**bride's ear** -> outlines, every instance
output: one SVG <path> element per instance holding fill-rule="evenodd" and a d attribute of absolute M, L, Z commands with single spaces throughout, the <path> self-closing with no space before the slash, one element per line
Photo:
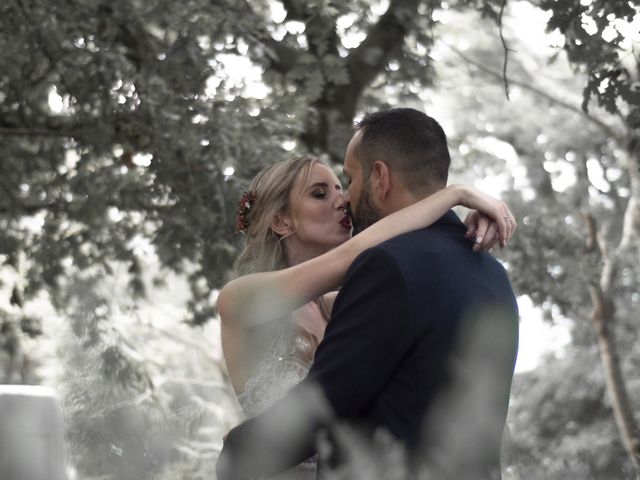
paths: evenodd
<path fill-rule="evenodd" d="M 282 237 L 284 237 L 293 233 L 293 223 L 291 217 L 287 214 L 281 213 L 277 213 L 274 217 L 271 222 L 271 228 L 273 232 Z"/>

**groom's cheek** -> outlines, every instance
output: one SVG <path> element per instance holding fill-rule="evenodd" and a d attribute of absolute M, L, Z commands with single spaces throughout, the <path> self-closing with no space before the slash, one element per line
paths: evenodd
<path fill-rule="evenodd" d="M 350 202 L 349 201 L 346 205 L 346 213 L 353 222 L 354 217 L 353 210 Z"/>
<path fill-rule="evenodd" d="M 347 214 L 351 220 L 352 228 L 352 236 L 356 235 L 362 230 L 361 225 L 361 224 L 356 217 L 354 213 L 350 202 L 347 204 L 346 211 Z"/>

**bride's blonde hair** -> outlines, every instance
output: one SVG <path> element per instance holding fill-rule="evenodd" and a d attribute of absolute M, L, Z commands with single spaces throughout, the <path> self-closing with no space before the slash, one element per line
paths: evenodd
<path fill-rule="evenodd" d="M 234 273 L 236 277 L 251 273 L 276 270 L 288 267 L 283 239 L 272 230 L 272 222 L 278 213 L 290 213 L 291 209 L 290 195 L 295 183 L 299 178 L 306 184 L 313 164 L 322 163 L 314 156 L 306 155 L 291 158 L 274 164 L 259 172 L 249 186 L 249 192 L 253 197 L 253 201 L 246 214 L 245 244 L 234 265 Z"/>

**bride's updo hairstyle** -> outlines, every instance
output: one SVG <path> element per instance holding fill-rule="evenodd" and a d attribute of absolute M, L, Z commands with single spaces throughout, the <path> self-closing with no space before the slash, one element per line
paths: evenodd
<path fill-rule="evenodd" d="M 262 170 L 253 180 L 248 191 L 252 198 L 251 207 L 245 210 L 245 244 L 234 265 L 234 275 L 240 276 L 252 273 L 277 270 L 287 267 L 285 247 L 282 237 L 276 234 L 272 229 L 272 222 L 278 213 L 290 213 L 291 205 L 290 196 L 295 183 L 299 179 L 306 183 L 313 165 L 320 162 L 316 157 L 307 155 L 294 157 L 274 164 Z"/>

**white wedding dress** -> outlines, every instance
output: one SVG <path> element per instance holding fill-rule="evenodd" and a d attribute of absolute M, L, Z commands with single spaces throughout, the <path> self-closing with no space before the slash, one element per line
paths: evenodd
<path fill-rule="evenodd" d="M 250 418 L 261 414 L 305 378 L 310 368 L 314 345 L 294 328 L 292 318 L 285 318 L 280 321 L 272 342 L 268 349 L 264 358 L 258 365 L 255 372 L 246 382 L 245 389 L 238 397 L 245 418 Z M 274 477 L 269 477 L 269 480 L 314 480 L 316 476 L 316 460 L 314 456 L 293 468 Z"/>

